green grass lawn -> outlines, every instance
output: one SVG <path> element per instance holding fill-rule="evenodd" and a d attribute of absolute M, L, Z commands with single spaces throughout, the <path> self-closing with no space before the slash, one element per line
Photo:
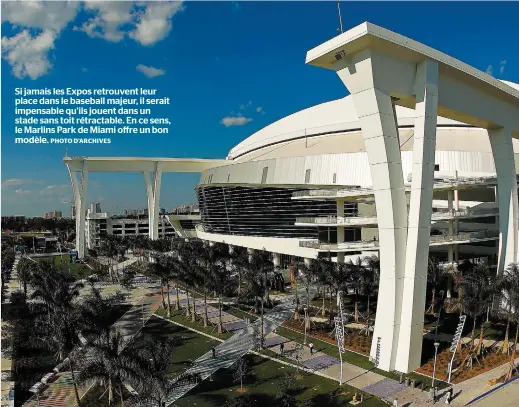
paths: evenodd
<path fill-rule="evenodd" d="M 188 368 L 191 363 L 220 342 L 170 323 L 153 315 L 137 340 L 136 346 L 148 346 L 159 337 L 171 337 L 175 342 L 175 347 L 170 360 L 170 372 L 174 375 Z M 247 360 L 254 375 L 245 379 L 244 385 L 247 389 L 246 395 L 251 397 L 250 406 L 266 406 L 268 402 L 271 407 L 279 405 L 276 400 L 278 390 L 282 384 L 284 374 L 288 372 L 296 372 L 294 368 L 254 355 L 248 355 Z M 233 368 L 220 371 L 214 375 L 214 381 L 206 380 L 200 384 L 188 394 L 175 403 L 178 407 L 189 406 L 205 407 L 222 406 L 229 401 L 240 395 L 237 391 L 240 385 L 233 382 Z M 339 389 L 338 383 L 316 375 L 304 373 L 297 382 L 301 388 L 295 392 L 299 405 L 307 400 L 314 399 L 315 405 L 330 406 L 347 406 L 355 391 L 352 387 L 344 386 L 340 389 L 349 393 L 340 397 L 332 395 Z M 362 405 L 368 407 L 381 407 L 386 405 L 376 398 L 367 399 L 368 395 Z"/>
<path fill-rule="evenodd" d="M 233 380 L 233 368 L 219 371 L 213 376 L 213 381 L 205 380 L 185 396 L 175 403 L 179 407 L 195 406 L 200 407 L 221 407 L 239 397 L 248 400 L 243 404 L 248 407 L 281 406 L 278 396 L 279 390 L 287 386 L 283 377 L 289 374 L 296 374 L 296 368 L 283 365 L 256 355 L 247 355 L 246 359 L 252 374 L 244 379 L 245 394 L 238 392 L 240 385 Z M 297 405 L 328 406 L 347 406 L 357 390 L 345 385 L 340 387 L 337 382 L 312 374 L 300 372 L 294 389 L 292 392 L 297 401 Z M 377 398 L 364 395 L 364 401 L 362 406 L 371 407 L 381 407 L 387 405 Z"/>
<path fill-rule="evenodd" d="M 188 327 L 215 337 L 217 336 L 217 331 L 216 326 L 211 324 L 207 327 L 203 327 L 203 323 L 198 316 L 196 322 L 192 322 L 191 318 L 186 318 L 184 313 L 182 312 L 172 310 L 172 316 L 167 318 L 167 311 L 160 307 L 156 312 L 156 314 L 173 321 L 179 323 Z M 225 332 L 218 337 L 224 340 L 230 338 L 233 334 L 230 332 Z M 172 306 L 174 305 L 174 301 L 172 301 Z"/>
<path fill-rule="evenodd" d="M 189 367 L 190 363 L 207 352 L 220 343 L 219 341 L 204 336 L 192 331 L 176 325 L 155 316 L 152 316 L 136 340 L 135 347 L 151 346 L 156 339 L 169 337 L 174 340 L 174 350 L 171 355 L 170 362 L 170 374 L 179 373 Z"/>
<path fill-rule="evenodd" d="M 362 368 L 392 379 L 399 380 L 399 375 L 395 373 L 383 371 L 374 367 L 374 363 L 370 362 L 369 358 L 353 352 L 347 351 L 342 355 L 343 361 Z M 314 340 L 313 342 L 316 350 L 337 358 L 339 358 L 337 346 L 320 340 Z M 292 330 L 284 327 L 279 327 L 276 332 L 280 335 L 286 338 L 302 344 L 304 343 L 304 334 Z M 418 382 L 424 382 L 426 387 L 430 385 L 430 379 L 419 374 L 415 373 L 410 373 L 405 375 L 405 377 L 409 377 L 416 380 Z"/>
<path fill-rule="evenodd" d="M 43 257 L 35 259 L 38 261 L 51 260 L 63 271 L 70 272 L 72 276 L 78 280 L 85 278 L 95 272 L 84 264 L 79 263 L 73 264 L 69 263 L 70 259 L 70 255 L 64 255 L 62 256 Z"/>

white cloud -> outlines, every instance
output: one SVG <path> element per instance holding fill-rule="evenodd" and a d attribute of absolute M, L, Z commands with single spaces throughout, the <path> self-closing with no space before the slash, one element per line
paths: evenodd
<path fill-rule="evenodd" d="M 158 68 L 157 68 L 150 66 L 146 66 L 142 64 L 139 64 L 136 68 L 139 72 L 143 73 L 147 78 L 151 78 L 164 75 L 165 74 L 165 70 Z"/>
<path fill-rule="evenodd" d="M 33 37 L 28 30 L 25 30 L 10 38 L 4 37 L 1 42 L 3 56 L 8 61 L 12 68 L 13 74 L 20 79 L 28 77 L 34 80 L 46 74 L 52 66 L 49 60 L 48 53 L 53 48 L 56 37 L 55 33 L 47 30 L 38 35 Z"/>
<path fill-rule="evenodd" d="M 121 41 L 125 35 L 125 31 L 121 28 L 127 24 L 131 24 L 134 18 L 132 11 L 134 3 L 125 1 L 109 1 L 105 2 L 99 1 L 84 1 L 84 9 L 88 12 L 92 12 L 96 15 L 83 23 L 81 27 L 74 27 L 75 30 L 79 30 L 84 32 L 89 36 L 93 38 L 102 38 L 108 41 L 117 42 Z"/>
<path fill-rule="evenodd" d="M 254 119 L 241 116 L 237 116 L 233 117 L 227 116 L 229 117 L 225 117 L 219 122 L 222 124 L 226 127 L 237 126 L 242 126 L 252 121 Z"/>
<path fill-rule="evenodd" d="M 493 69 L 492 65 L 488 65 L 488 66 L 485 72 L 489 75 L 493 76 Z"/>
<path fill-rule="evenodd" d="M 134 31 L 130 32 L 129 36 L 136 41 L 145 46 L 151 45 L 165 38 L 171 29 L 172 23 L 172 17 L 177 13 L 183 10 L 183 5 L 181 1 L 176 2 L 154 2 L 148 4 L 144 13 L 139 13 L 136 26 Z"/>
<path fill-rule="evenodd" d="M 503 75 L 506 67 L 507 61 L 508 60 L 502 60 L 500 63 L 500 69 L 499 71 L 500 75 Z"/>
<path fill-rule="evenodd" d="M 12 67 L 14 75 L 19 78 L 29 77 L 33 80 L 48 73 L 52 65 L 49 59 L 49 52 L 54 48 L 54 44 L 60 33 L 77 14 L 79 3 L 74 1 L 51 2 L 47 1 L 18 1 L 14 2 L 3 2 L 2 7 L 2 22 L 10 22 L 14 28 L 22 28 L 23 30 L 9 38 L 4 36 L 1 41 L 2 47 L 2 55 Z"/>
<path fill-rule="evenodd" d="M 21 195 L 31 194 L 33 192 L 29 190 L 17 189 L 15 191 L 16 194 Z"/>
<path fill-rule="evenodd" d="M 84 67 L 82 67 L 81 70 L 83 72 L 88 72 L 88 68 Z"/>
<path fill-rule="evenodd" d="M 172 28 L 172 17 L 178 12 L 183 10 L 183 5 L 181 1 L 175 2 L 140 2 L 136 3 L 125 1 L 112 1 L 104 2 L 92 0 L 85 2 L 84 7 L 86 11 L 96 14 L 78 27 L 73 29 L 82 31 L 94 38 L 102 38 L 109 41 L 120 42 L 126 35 L 142 45 L 149 46 L 165 38 Z"/>
<path fill-rule="evenodd" d="M 60 185 L 51 185 L 47 186 L 41 190 L 40 189 L 39 195 L 42 196 L 61 196 L 65 193 L 71 192 L 68 190 L 72 187 L 68 184 L 62 184 Z"/>
<path fill-rule="evenodd" d="M 261 107 L 257 107 L 256 110 L 256 112 L 260 113 L 261 111 L 262 113 L 263 108 Z"/>
<path fill-rule="evenodd" d="M 80 3 L 76 1 L 11 1 L 2 3 L 2 22 L 9 22 L 15 26 L 28 27 L 44 30 L 50 30 L 55 32 L 59 32 L 68 25 L 69 22 L 75 18 Z"/>
<path fill-rule="evenodd" d="M 14 187 L 20 186 L 28 184 L 41 183 L 42 181 L 33 180 L 29 179 L 8 179 L 4 181 L 1 184 L 3 188 Z"/>

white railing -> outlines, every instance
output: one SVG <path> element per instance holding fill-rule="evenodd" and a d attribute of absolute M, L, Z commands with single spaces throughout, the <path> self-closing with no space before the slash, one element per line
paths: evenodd
<path fill-rule="evenodd" d="M 346 250 L 351 249 L 370 248 L 374 248 L 379 247 L 379 242 L 376 240 L 365 241 L 347 242 L 338 244 L 336 243 L 322 243 L 315 240 L 304 240 L 299 242 L 300 247 L 317 249 L 320 250 Z"/>
<path fill-rule="evenodd" d="M 437 235 L 431 236 L 431 243 L 453 242 L 460 241 L 468 241 L 478 239 L 494 238 L 499 236 L 499 231 L 479 231 L 477 232 L 469 232 L 461 233 L 450 235 Z"/>
<path fill-rule="evenodd" d="M 338 243 L 325 243 L 314 240 L 303 240 L 298 243 L 300 247 L 322 250 L 346 250 L 350 249 L 373 248 L 379 247 L 379 240 L 362 241 Z M 492 239 L 499 236 L 499 231 L 484 231 L 482 232 L 476 232 L 460 233 L 453 235 L 434 235 L 430 237 L 430 243 L 446 243 L 460 241 L 467 241 L 481 239 Z"/>

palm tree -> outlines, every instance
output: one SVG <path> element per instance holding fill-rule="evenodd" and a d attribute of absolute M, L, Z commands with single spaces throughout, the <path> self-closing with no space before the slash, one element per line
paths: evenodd
<path fill-rule="evenodd" d="M 80 345 L 79 334 L 85 325 L 76 303 L 78 297 L 83 284 L 74 280 L 71 276 L 62 272 L 49 262 L 43 262 L 33 275 L 33 283 L 34 291 L 30 298 L 41 304 L 47 315 L 47 328 L 48 336 L 45 344 L 51 349 L 55 351 L 56 358 L 61 361 L 70 353 Z M 74 367 L 70 358 L 69 361 L 75 392 L 76 402 L 80 407 L 80 401 L 75 378 Z"/>
<path fill-rule="evenodd" d="M 212 255 L 216 260 L 210 268 L 210 274 L 211 287 L 218 296 L 218 308 L 219 312 L 218 327 L 218 333 L 219 335 L 223 333 L 222 311 L 222 297 L 231 282 L 231 276 L 229 271 L 227 262 L 229 258 L 228 249 L 225 245 L 215 245 L 216 247 L 213 246 L 212 251 L 215 253 Z"/>
<path fill-rule="evenodd" d="M 504 276 L 506 283 L 503 287 L 505 292 L 505 300 L 509 307 L 508 307 L 510 318 L 515 320 L 516 324 L 516 331 L 512 354 L 510 361 L 510 368 L 504 380 L 510 380 L 515 370 L 519 374 L 515 365 L 515 360 L 517 356 L 517 348 L 519 344 L 519 264 L 510 264 L 506 270 Z M 508 337 L 508 325 L 507 327 L 507 339 Z"/>
<path fill-rule="evenodd" d="M 169 378 L 170 359 L 174 348 L 174 341 L 170 338 L 165 339 L 161 338 L 152 342 L 146 342 L 144 347 L 137 350 L 141 364 L 139 367 L 140 374 L 136 383 L 132 383 L 139 394 L 128 400 L 128 406 L 156 405 L 162 407 L 168 396 L 180 383 L 174 382 Z"/>
<path fill-rule="evenodd" d="M 109 261 L 109 274 L 112 281 L 115 281 L 113 270 L 113 261 L 118 259 L 120 253 L 122 249 L 122 240 L 116 235 L 107 235 L 101 240 L 100 251 L 104 256 L 108 257 Z"/>
<path fill-rule="evenodd" d="M 370 336 L 370 299 L 372 294 L 377 288 L 379 283 L 380 277 L 380 260 L 377 256 L 374 255 L 370 256 L 366 256 L 363 260 L 365 264 L 363 283 L 363 289 L 367 296 L 367 335 Z"/>
<path fill-rule="evenodd" d="M 123 405 L 123 395 L 122 388 L 127 381 L 137 386 L 143 379 L 143 372 L 141 368 L 146 363 L 135 350 L 129 347 L 125 347 L 124 339 L 120 332 L 117 331 L 110 334 L 109 338 L 99 338 L 94 342 L 89 344 L 85 350 L 85 354 L 81 361 L 81 369 L 77 378 L 79 383 L 84 384 L 92 381 L 105 387 L 108 392 L 108 405 L 112 405 L 114 401 L 114 389 L 118 390 L 121 398 L 121 405 Z"/>
<path fill-rule="evenodd" d="M 308 267 L 305 263 L 298 263 L 296 266 L 299 272 L 298 276 L 305 288 L 306 295 L 307 301 L 307 306 L 310 306 L 310 288 L 315 282 L 320 271 L 320 264 L 316 261 L 312 261 Z M 310 330 L 310 320 L 308 317 L 305 322 L 306 328 Z"/>
<path fill-rule="evenodd" d="M 194 290 L 190 289 L 196 287 L 197 282 L 197 276 L 194 271 L 198 266 L 196 257 L 194 255 L 193 241 L 189 241 L 179 245 L 179 260 L 181 261 L 182 269 L 181 280 L 186 289 L 187 304 L 186 311 L 186 318 L 192 317 L 193 323 L 196 319 L 196 308 Z M 192 290 L 193 312 L 191 316 L 190 303 L 190 290 Z"/>
<path fill-rule="evenodd" d="M 503 274 L 501 282 L 502 306 L 507 319 L 505 338 L 501 347 L 502 352 L 508 354 L 510 353 L 510 348 L 509 333 L 511 320 L 515 317 L 517 308 L 514 308 L 514 300 L 519 292 L 519 264 L 515 264 L 511 263 L 507 268 Z M 515 343 L 515 347 L 517 347 L 517 337 Z"/>
<path fill-rule="evenodd" d="M 161 289 L 162 303 L 163 309 L 167 309 L 167 313 L 168 317 L 171 317 L 171 309 L 169 293 L 169 279 L 170 273 L 168 265 L 168 257 L 163 255 L 157 254 L 153 256 L 153 261 L 149 263 L 149 273 L 154 276 L 161 280 Z M 163 289 L 165 284 L 167 288 L 167 295 L 168 303 L 166 308 L 166 302 Z"/>
<path fill-rule="evenodd" d="M 432 316 L 435 314 L 436 300 L 436 292 L 442 282 L 444 278 L 447 273 L 446 269 L 440 265 L 438 259 L 430 257 L 428 262 L 428 266 L 427 279 L 429 284 L 431 288 L 431 304 L 428 310 Z"/>
<path fill-rule="evenodd" d="M 250 295 L 254 296 L 255 299 L 260 298 L 261 310 L 260 316 L 261 320 L 261 329 L 260 334 L 261 346 L 263 346 L 264 340 L 264 306 L 265 302 L 269 303 L 268 292 L 268 274 L 274 271 L 273 263 L 270 257 L 270 254 L 264 250 L 260 251 L 256 250 L 251 254 L 249 264 L 245 274 L 245 277 L 247 285 L 247 290 Z"/>
<path fill-rule="evenodd" d="M 480 263 L 475 266 L 472 272 L 466 274 L 458 284 L 463 288 L 462 305 L 464 311 L 473 318 L 473 325 L 471 337 L 471 349 L 474 350 L 475 332 L 478 317 L 486 313 L 488 307 L 492 304 L 495 295 L 499 293 L 495 272 L 491 271 L 488 265 Z M 482 321 L 480 327 L 480 340 L 476 352 L 479 355 L 482 349 L 483 335 L 484 328 L 483 327 L 484 321 Z"/>
<path fill-rule="evenodd" d="M 234 246 L 232 251 L 230 255 L 230 260 L 232 267 L 233 271 L 235 271 L 238 275 L 238 282 L 237 295 L 240 299 L 242 292 L 242 279 L 244 271 L 248 265 L 248 254 L 246 248 L 238 246 Z"/>
<path fill-rule="evenodd" d="M 23 293 L 27 298 L 27 285 L 31 280 L 35 267 L 35 263 L 27 257 L 22 257 L 17 265 L 17 273 L 19 282 L 23 285 Z"/>
<path fill-rule="evenodd" d="M 119 313 L 118 307 L 124 302 L 124 297 L 119 291 L 115 294 L 103 297 L 98 289 L 91 285 L 91 295 L 85 298 L 84 299 L 80 306 L 80 310 L 86 329 L 97 334 L 97 336 L 101 336 L 108 339 L 112 326 L 113 321 L 116 319 Z"/>
<path fill-rule="evenodd" d="M 354 264 L 350 258 L 349 262 L 345 263 L 347 272 L 348 280 L 348 286 L 354 290 L 355 297 L 354 308 L 354 319 L 357 323 L 359 319 L 358 302 L 358 295 L 363 286 L 364 274 L 364 270 L 361 259 L 362 258 L 358 257 Z"/>

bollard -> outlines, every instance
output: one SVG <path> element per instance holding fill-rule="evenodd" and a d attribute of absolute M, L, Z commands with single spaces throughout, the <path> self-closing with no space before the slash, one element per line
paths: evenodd
<path fill-rule="evenodd" d="M 420 386 L 421 391 L 424 391 L 424 382 L 422 382 L 421 381 Z"/>
<path fill-rule="evenodd" d="M 415 389 L 416 385 L 416 380 L 413 379 L 411 382 L 411 388 L 414 389 Z"/>
<path fill-rule="evenodd" d="M 406 387 L 409 387 L 410 383 L 410 381 L 409 377 L 406 377 L 405 379 L 405 383 Z"/>
<path fill-rule="evenodd" d="M 399 384 L 402 384 L 403 382 L 403 373 L 401 373 L 400 376 L 399 380 Z"/>

